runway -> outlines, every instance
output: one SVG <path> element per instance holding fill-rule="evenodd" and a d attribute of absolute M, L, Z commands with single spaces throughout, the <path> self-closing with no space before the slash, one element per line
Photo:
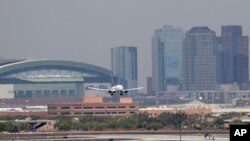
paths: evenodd
<path fill-rule="evenodd" d="M 149 134 L 145 135 L 141 135 L 143 134 L 137 135 L 126 134 L 124 135 L 95 135 L 94 137 L 97 139 L 113 139 L 118 141 L 120 139 L 128 139 L 128 140 L 126 141 L 178 141 L 180 140 L 180 136 L 178 135 L 151 135 Z M 204 135 L 198 134 L 192 135 L 193 134 L 189 135 L 182 135 L 181 140 L 184 141 L 205 141 Z M 227 135 L 222 135 L 218 134 L 216 135 L 212 135 L 214 136 L 214 140 L 219 141 L 229 141 L 229 136 Z M 209 140 L 208 137 L 207 140 Z M 209 139 L 212 140 L 212 139 L 213 138 Z M 131 138 L 129 139 L 128 138 Z"/>
<path fill-rule="evenodd" d="M 59 136 L 55 135 L 49 136 L 32 136 L 32 139 L 29 135 L 20 137 L 13 135 L 13 138 L 3 139 L 4 140 L 26 141 L 49 141 L 53 140 L 58 141 L 64 140 L 73 141 L 79 141 L 83 140 L 88 141 L 179 141 L 181 136 L 177 135 L 166 135 L 138 134 L 118 134 L 120 135 L 114 134 L 115 135 L 109 134 L 101 134 L 99 135 L 73 135 Z M 210 138 L 205 139 L 203 134 L 184 134 L 186 135 L 182 135 L 181 140 L 183 141 L 206 141 L 210 140 L 213 141 L 213 139 L 212 138 L 208 139 Z M 229 135 L 227 134 L 216 134 L 211 136 L 215 137 L 214 138 L 214 141 L 229 141 Z"/>

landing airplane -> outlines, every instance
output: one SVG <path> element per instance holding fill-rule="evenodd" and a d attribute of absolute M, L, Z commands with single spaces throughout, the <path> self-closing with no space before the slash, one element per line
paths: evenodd
<path fill-rule="evenodd" d="M 97 90 L 101 91 L 105 91 L 111 94 L 112 95 L 115 93 L 120 93 L 120 95 L 123 95 L 123 93 L 127 93 L 129 91 L 141 89 L 144 87 L 133 88 L 127 89 L 123 89 L 125 88 L 121 85 L 116 85 L 114 86 L 109 89 L 104 89 L 92 87 L 88 87 L 88 89 Z"/>

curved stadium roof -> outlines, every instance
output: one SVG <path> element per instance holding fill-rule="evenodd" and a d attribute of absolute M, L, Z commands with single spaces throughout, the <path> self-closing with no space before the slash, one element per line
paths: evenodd
<path fill-rule="evenodd" d="M 47 70 L 65 70 L 75 72 L 88 74 L 99 77 L 112 77 L 112 73 L 110 70 L 100 67 L 89 64 L 71 61 L 59 60 L 4 60 L 0 61 L 0 79 L 2 79 L 6 77 L 14 74 L 18 74 L 32 71 Z"/>

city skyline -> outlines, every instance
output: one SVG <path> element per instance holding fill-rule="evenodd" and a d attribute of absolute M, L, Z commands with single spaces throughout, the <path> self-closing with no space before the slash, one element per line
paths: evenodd
<path fill-rule="evenodd" d="M 151 76 L 151 61 L 151 39 L 154 30 L 165 25 L 172 25 L 180 27 L 187 32 L 191 27 L 199 25 L 203 26 L 207 26 L 219 35 L 220 25 L 242 25 L 243 29 L 243 35 L 249 35 L 250 31 L 249 19 L 247 19 L 249 11 L 249 1 L 245 0 L 239 2 L 231 0 L 213 1 L 207 1 L 191 0 L 183 2 L 171 1 L 119 1 L 119 2 L 108 0 L 103 2 L 97 1 L 31 1 L 27 0 L 21 1 L 0 1 L 0 16 L 1 20 L 0 29 L 0 54 L 1 58 L 25 58 L 56 59 L 71 60 L 93 64 L 110 69 L 110 60 L 105 58 L 110 57 L 110 48 L 117 46 L 138 46 L 138 61 L 139 85 L 145 86 L 147 76 Z M 195 4 L 196 8 L 192 8 Z M 97 52 L 101 49 L 101 53 Z M 231 9 L 238 9 L 236 11 Z"/>
<path fill-rule="evenodd" d="M 167 85 L 176 84 L 180 86 L 180 90 L 216 90 L 220 84 L 230 84 L 235 83 L 239 84 L 241 89 L 248 89 L 249 77 L 249 70 L 248 66 L 249 62 L 249 48 L 248 50 L 249 44 L 248 36 L 242 34 L 242 25 L 231 25 L 229 26 L 221 25 L 221 36 L 217 36 L 215 31 L 212 30 L 205 26 L 194 26 L 185 34 L 185 38 L 183 38 L 183 33 L 181 28 L 168 25 L 162 27 L 164 28 L 156 29 L 152 38 L 152 87 L 152 92 L 159 92 L 166 91 Z M 179 72 L 179 75 L 176 80 L 171 77 L 173 77 L 172 70 L 175 69 L 175 73 Z M 177 66 L 169 65 L 173 63 Z M 182 75 L 183 79 L 180 79 Z"/>

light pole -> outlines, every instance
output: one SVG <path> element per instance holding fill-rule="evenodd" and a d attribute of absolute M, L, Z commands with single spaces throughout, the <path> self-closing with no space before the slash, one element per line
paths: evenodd
<path fill-rule="evenodd" d="M 88 131 L 90 131 L 90 126 L 88 121 Z"/>
<path fill-rule="evenodd" d="M 180 109 L 178 113 L 179 113 L 179 114 L 180 127 L 179 128 L 180 137 L 180 141 L 183 139 L 181 139 L 182 133 L 182 120 L 181 111 Z"/>
<path fill-rule="evenodd" d="M 56 122 L 57 126 L 58 124 L 57 129 L 60 130 L 60 119 L 57 119 Z M 32 129 L 34 127 L 33 125 Z"/>
<path fill-rule="evenodd" d="M 143 127 L 143 132 L 145 129 L 145 124 L 148 122 L 145 121 L 142 123 Z"/>

